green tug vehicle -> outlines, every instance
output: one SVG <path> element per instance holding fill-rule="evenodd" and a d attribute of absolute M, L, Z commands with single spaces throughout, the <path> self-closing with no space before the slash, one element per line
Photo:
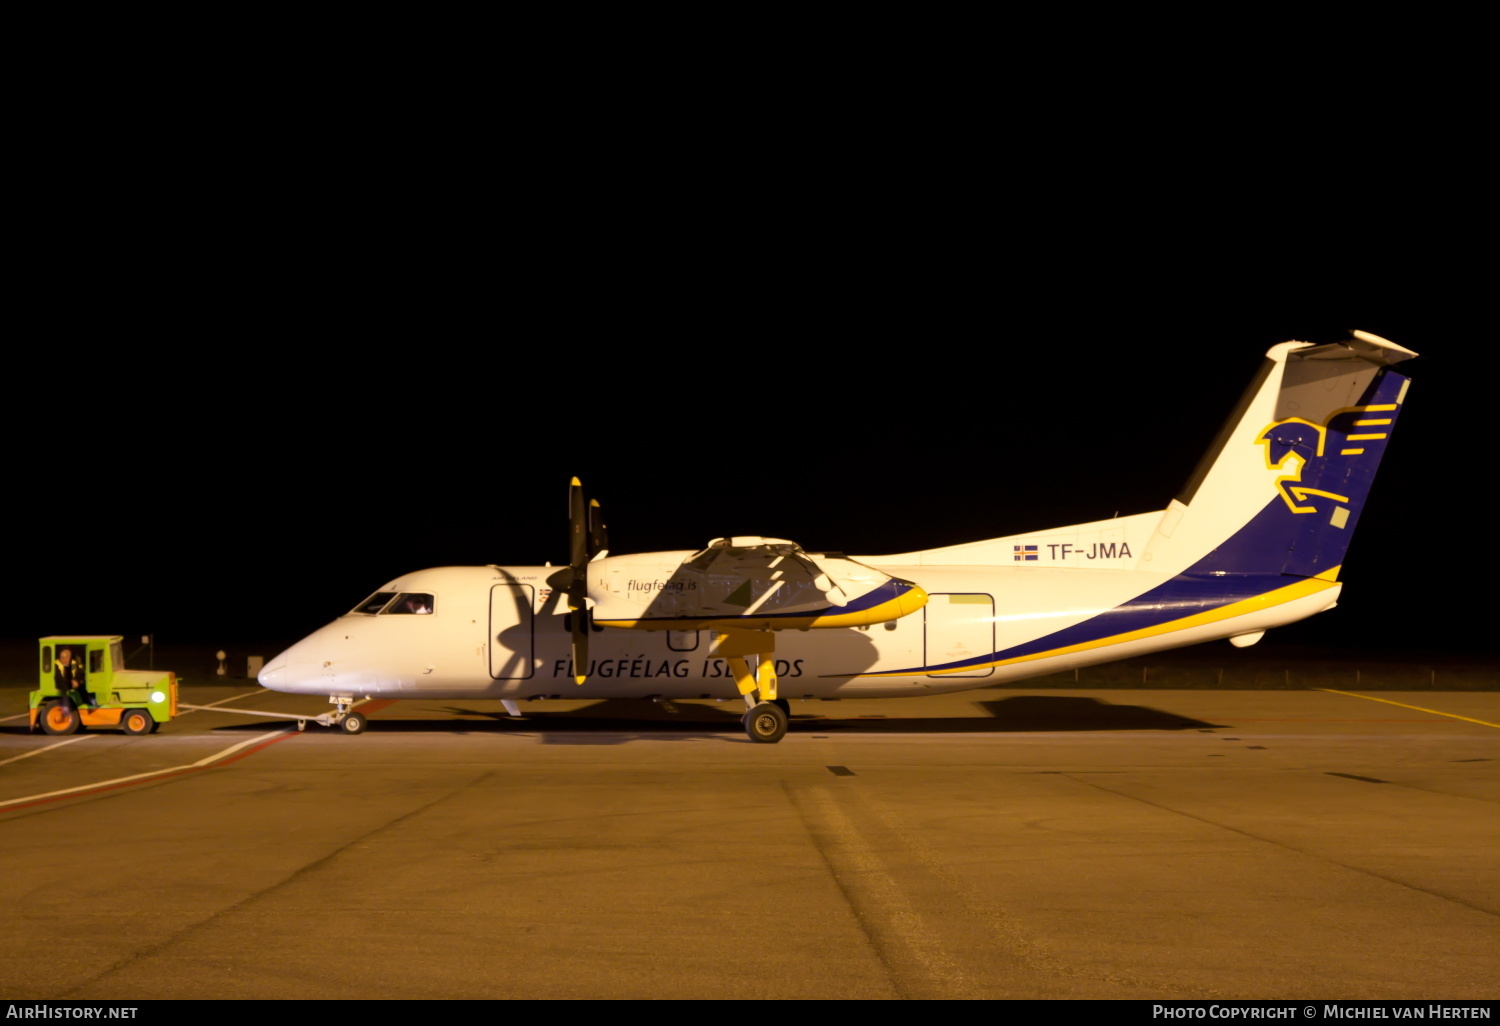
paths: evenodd
<path fill-rule="evenodd" d="M 125 669 L 122 636 L 50 636 L 39 639 L 40 657 L 39 688 L 30 693 L 30 729 L 52 735 L 71 735 L 84 728 L 102 727 L 117 728 L 130 736 L 152 733 L 178 713 L 178 684 L 175 672 Z"/>

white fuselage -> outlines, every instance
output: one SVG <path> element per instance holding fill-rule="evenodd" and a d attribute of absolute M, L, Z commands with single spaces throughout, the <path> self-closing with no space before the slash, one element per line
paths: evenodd
<path fill-rule="evenodd" d="M 786 539 L 718 538 L 701 550 L 611 556 L 576 479 L 570 489 L 571 563 L 562 567 L 451 567 L 420 571 L 390 582 L 351 612 L 274 658 L 259 677 L 269 689 L 330 696 L 344 713 L 352 697 L 523 698 L 713 698 L 888 697 L 973 689 L 1222 638 L 1250 644 L 1263 632 L 1334 606 L 1342 560 L 1410 382 L 1390 367 L 1415 354 L 1375 336 L 1359 332 L 1346 344 L 1288 342 L 1270 347 L 1240 405 L 1178 497 L 1162 510 L 877 558 L 807 553 Z M 763 741 L 775 741 L 786 720 L 750 709 Z M 573 652 L 587 649 L 587 666 L 573 667 Z"/>
<path fill-rule="evenodd" d="M 777 631 L 772 634 L 780 694 L 787 698 L 891 697 L 961 691 L 1262 630 L 1299 619 L 1333 606 L 1340 586 L 1332 581 L 1306 581 L 1250 601 L 1135 604 L 1156 618 L 1146 628 L 1119 618 L 1121 607 L 1165 584 L 1167 577 L 1138 570 L 1021 566 L 900 566 L 861 556 L 878 569 L 916 583 L 930 595 L 926 607 L 910 616 L 864 627 Z M 547 584 L 557 567 L 443 567 L 410 574 L 390 583 L 385 590 L 433 595 L 430 615 L 347 614 L 273 658 L 259 677 L 273 690 L 330 696 L 402 698 L 737 698 L 739 693 L 726 662 L 709 654 L 714 632 L 597 628 L 588 635 L 589 670 L 584 684 L 575 684 L 565 597 Z"/>

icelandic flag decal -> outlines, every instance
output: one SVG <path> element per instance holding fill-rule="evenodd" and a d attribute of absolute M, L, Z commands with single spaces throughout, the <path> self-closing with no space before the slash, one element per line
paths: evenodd
<path fill-rule="evenodd" d="M 1034 545 L 1013 545 L 1014 553 L 1014 561 L 1034 561 L 1038 560 L 1038 546 Z"/>

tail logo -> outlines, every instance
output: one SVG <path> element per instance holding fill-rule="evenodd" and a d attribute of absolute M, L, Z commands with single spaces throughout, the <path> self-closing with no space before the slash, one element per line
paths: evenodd
<path fill-rule="evenodd" d="M 1275 422 L 1260 433 L 1256 443 L 1265 446 L 1266 469 L 1283 471 L 1276 481 L 1278 493 L 1293 514 L 1317 513 L 1320 507 L 1310 500 L 1314 495 L 1338 503 L 1350 503 L 1350 497 L 1302 484 L 1304 470 L 1327 457 L 1330 431 L 1341 440 L 1336 443 L 1339 457 L 1359 457 L 1367 452 L 1365 445 L 1349 445 L 1387 439 L 1393 417 L 1373 416 L 1397 410 L 1393 403 L 1348 408 L 1334 411 L 1323 424 L 1316 424 L 1303 418 L 1294 417 Z M 1335 509 L 1334 522 L 1341 527 L 1348 517 L 1348 509 Z"/>

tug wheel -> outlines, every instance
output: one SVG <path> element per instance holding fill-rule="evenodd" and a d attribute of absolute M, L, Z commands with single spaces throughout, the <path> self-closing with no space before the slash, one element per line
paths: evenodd
<path fill-rule="evenodd" d="M 81 718 L 76 708 L 66 701 L 53 701 L 47 703 L 41 710 L 39 721 L 45 734 L 56 736 L 70 735 L 76 733 L 81 725 Z"/>
<path fill-rule="evenodd" d="M 143 709 L 128 709 L 123 714 L 120 722 L 121 728 L 125 734 L 135 736 L 148 734 L 152 732 L 155 725 L 155 721 L 148 711 Z"/>

